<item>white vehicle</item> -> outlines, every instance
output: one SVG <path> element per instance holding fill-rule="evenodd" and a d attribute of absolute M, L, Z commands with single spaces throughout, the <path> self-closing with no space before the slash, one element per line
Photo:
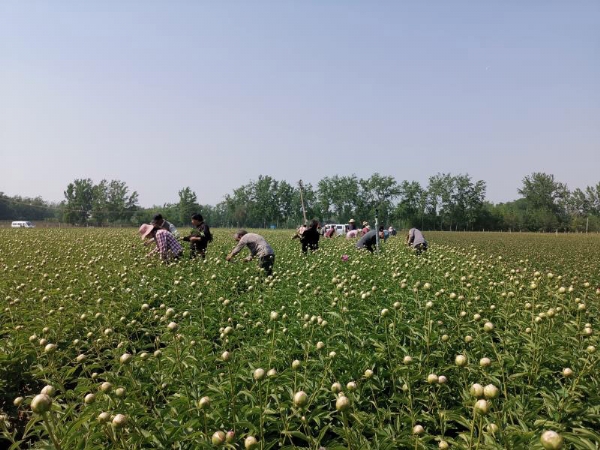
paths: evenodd
<path fill-rule="evenodd" d="M 35 225 L 28 221 L 14 221 L 11 223 L 11 227 L 14 228 L 33 228 L 36 226 Z"/>
<path fill-rule="evenodd" d="M 348 230 L 348 225 L 346 224 L 328 224 L 323 228 L 325 228 L 325 232 L 331 228 L 335 228 L 335 231 L 337 235 L 345 235 Z"/>

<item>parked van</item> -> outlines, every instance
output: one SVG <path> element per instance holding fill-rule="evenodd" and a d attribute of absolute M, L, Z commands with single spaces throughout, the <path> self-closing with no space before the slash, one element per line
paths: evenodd
<path fill-rule="evenodd" d="M 333 227 L 335 230 L 337 235 L 345 235 L 348 230 L 348 225 L 346 224 L 328 224 L 324 226 L 325 230 L 326 231 Z"/>
<path fill-rule="evenodd" d="M 36 226 L 35 225 L 28 221 L 13 221 L 11 225 L 12 228 L 33 228 Z"/>

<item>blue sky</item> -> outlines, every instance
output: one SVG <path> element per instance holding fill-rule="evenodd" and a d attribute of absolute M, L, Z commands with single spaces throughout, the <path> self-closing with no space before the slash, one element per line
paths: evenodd
<path fill-rule="evenodd" d="M 426 185 L 428 177 L 439 172 L 468 175 L 487 181 L 487 198 L 494 203 L 516 199 L 523 177 L 535 171 L 550 173 L 573 189 L 600 183 L 600 1 L 418 1 L 236 1 L 228 2 L 178 1 L 5 1 L 0 2 L 0 190 L 10 195 L 40 196 L 49 200 L 62 200 L 65 187 L 76 178 L 121 179 L 139 193 L 142 206 L 178 201 L 178 190 L 189 185 L 203 204 L 215 204 L 234 189 L 263 174 L 294 183 L 300 179 L 315 184 L 321 178 L 338 174 L 368 177 L 375 172 Z"/>

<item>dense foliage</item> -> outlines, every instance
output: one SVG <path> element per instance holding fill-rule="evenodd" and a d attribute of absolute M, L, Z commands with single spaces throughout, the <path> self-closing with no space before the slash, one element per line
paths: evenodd
<path fill-rule="evenodd" d="M 423 187 L 417 182 L 401 181 L 377 173 L 363 180 L 355 175 L 325 177 L 314 186 L 306 184 L 301 194 L 300 187 L 262 175 L 225 196 L 224 201 L 214 206 L 200 204 L 196 193 L 189 186 L 180 190 L 178 202 L 154 206 L 148 210 L 137 205 L 137 192 L 131 192 L 124 182 L 116 180 L 95 184 L 89 179 L 78 179 L 68 185 L 65 195 L 66 200 L 59 205 L 48 205 L 40 199 L 9 198 L 0 194 L 0 220 L 39 220 L 53 216 L 73 225 L 138 225 L 143 222 L 149 222 L 154 214 L 159 211 L 176 225 L 187 225 L 192 213 L 201 212 L 209 224 L 220 227 L 295 228 L 303 221 L 302 200 L 308 219 L 316 217 L 323 223 L 347 223 L 348 219 L 371 220 L 378 215 L 381 222 L 398 228 L 416 226 L 425 230 L 442 230 L 569 231 L 573 232 L 600 231 L 600 183 L 593 187 L 571 191 L 551 175 L 537 173 L 524 177 L 522 186 L 518 191 L 523 197 L 515 201 L 494 205 L 485 201 L 486 183 L 481 180 L 475 182 L 467 175 L 438 174 L 429 178 L 427 187 Z"/>
<path fill-rule="evenodd" d="M 353 242 L 342 238 L 322 241 L 320 251 L 302 257 L 299 246 L 285 231 L 264 233 L 276 251 L 275 276 L 265 279 L 253 263 L 223 261 L 234 243 L 230 231 L 216 230 L 206 261 L 186 259 L 168 266 L 147 258 L 135 230 L 95 229 L 45 230 L 0 230 L 0 300 L 2 304 L 0 354 L 0 425 L 4 442 L 16 448 L 214 448 L 446 448 L 561 448 L 591 449 L 599 447 L 600 399 L 597 350 L 600 288 L 599 236 L 468 233 L 428 233 L 431 250 L 417 257 L 404 246 L 403 237 L 389 238 L 378 255 L 356 251 Z"/>

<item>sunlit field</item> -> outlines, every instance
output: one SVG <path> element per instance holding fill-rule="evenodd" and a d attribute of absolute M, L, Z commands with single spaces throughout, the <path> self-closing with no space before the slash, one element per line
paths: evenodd
<path fill-rule="evenodd" d="M 216 230 L 205 261 L 186 258 L 170 266 L 148 258 L 135 229 L 0 229 L 0 299 L 2 303 L 0 353 L 0 447 L 75 449 L 199 448 L 426 449 L 597 449 L 600 445 L 600 366 L 599 362 L 600 236 L 468 233 L 426 233 L 431 249 L 418 257 L 405 247 L 403 234 L 388 240 L 377 255 L 355 250 L 354 242 L 342 238 L 321 240 L 320 251 L 303 256 L 290 231 L 264 231 L 276 254 L 273 278 L 263 277 L 255 262 L 244 263 L 245 249 L 232 264 L 224 259 L 235 243 L 231 230 Z"/>

